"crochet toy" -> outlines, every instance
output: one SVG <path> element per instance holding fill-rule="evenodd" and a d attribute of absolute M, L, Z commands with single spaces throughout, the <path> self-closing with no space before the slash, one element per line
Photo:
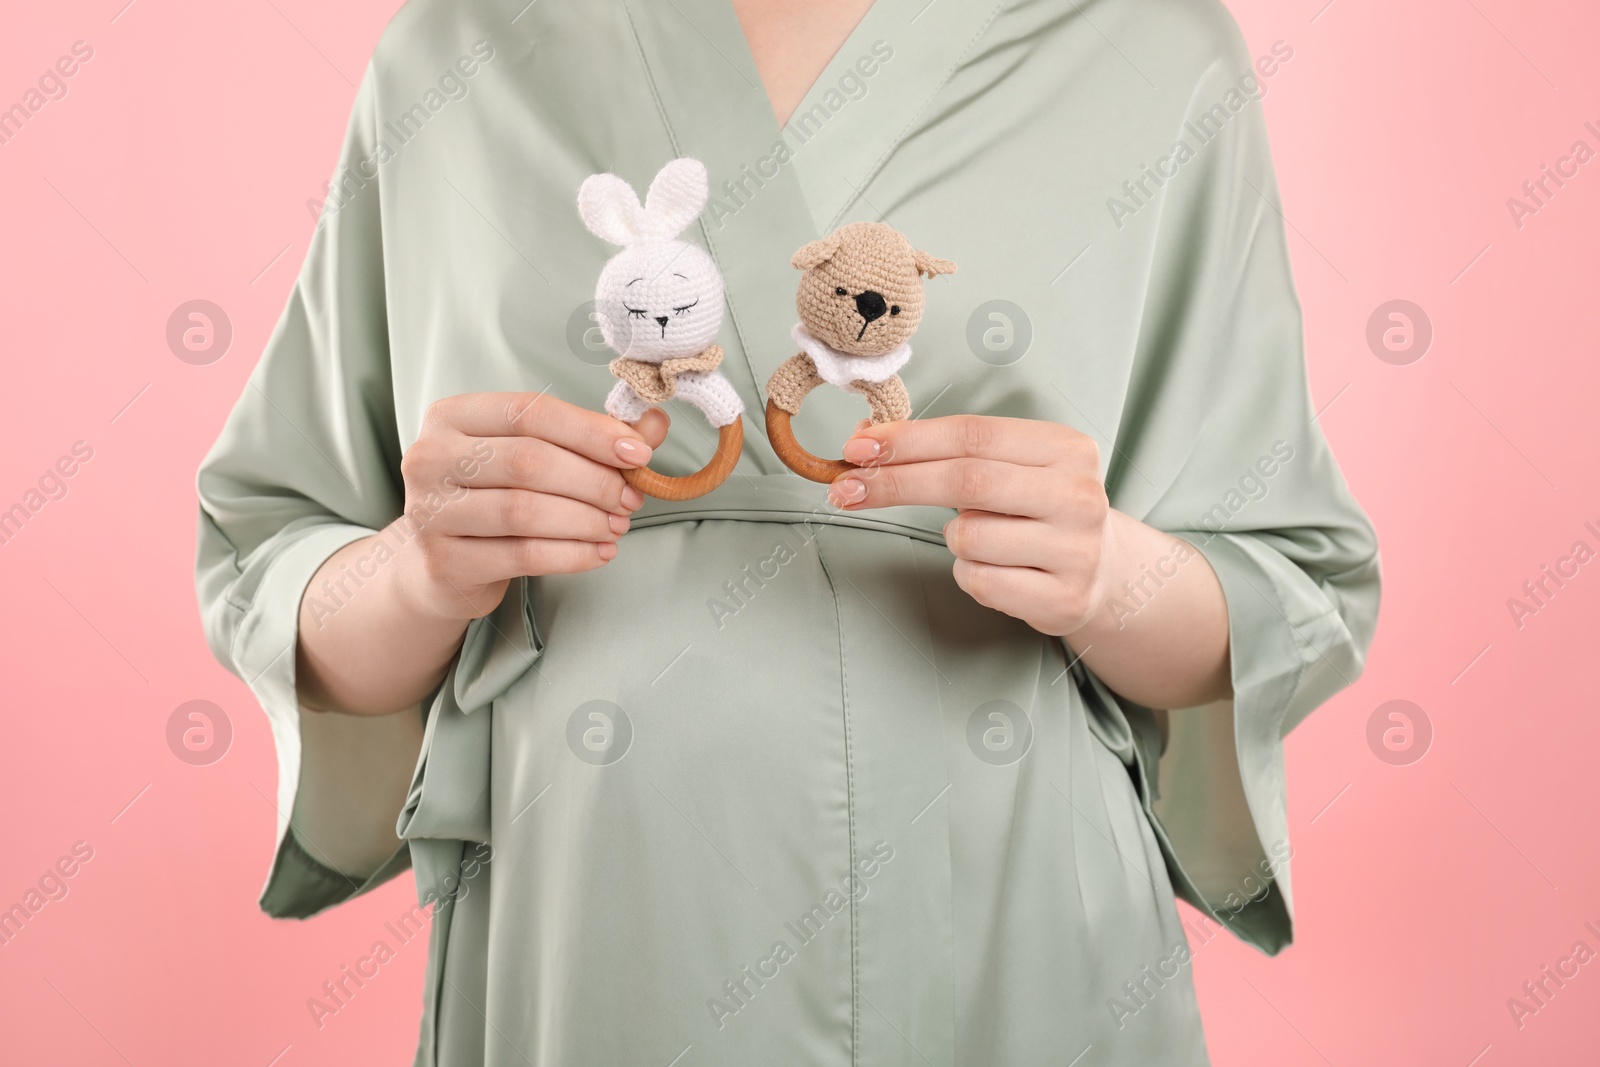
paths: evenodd
<path fill-rule="evenodd" d="M 790 333 L 801 351 L 782 364 L 769 379 L 766 418 L 769 442 L 784 465 L 810 480 L 827 483 L 856 466 L 843 460 L 826 460 L 807 452 L 794 438 L 790 422 L 811 390 L 823 382 L 865 396 L 869 404 L 873 425 L 910 418 L 910 400 L 898 373 L 912 355 L 909 340 L 921 320 L 923 308 L 923 278 L 953 273 L 957 265 L 916 250 L 905 236 L 884 223 L 856 222 L 802 247 L 792 258 L 792 266 L 803 271 L 796 302 L 800 320 Z"/>
<path fill-rule="evenodd" d="M 706 495 L 727 479 L 738 461 L 743 441 L 743 404 L 731 383 L 717 370 L 724 353 L 714 342 L 723 319 L 724 283 L 709 253 L 677 237 L 695 220 L 708 198 L 706 168 L 697 160 L 682 157 L 666 164 L 653 179 L 642 206 L 632 187 L 613 173 L 595 174 L 584 181 L 578 193 L 579 212 L 590 232 L 622 249 L 603 267 L 595 292 L 596 312 L 604 342 L 619 355 L 608 367 L 619 380 L 606 398 L 605 411 L 622 421 L 635 424 L 651 406 L 676 396 L 697 407 L 719 432 L 715 455 L 702 470 L 684 477 L 666 477 L 646 467 L 622 471 L 625 480 L 645 494 L 662 499 L 683 500 Z"/>

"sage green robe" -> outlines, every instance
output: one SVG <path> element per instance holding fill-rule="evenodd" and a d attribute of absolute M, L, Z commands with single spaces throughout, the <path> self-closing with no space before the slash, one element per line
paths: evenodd
<path fill-rule="evenodd" d="M 278 849 L 262 904 L 272 915 L 307 916 L 414 867 L 420 902 L 434 906 L 418 1065 L 1180 1065 L 1207 1061 L 1175 895 L 1269 953 L 1292 934 L 1282 736 L 1361 671 L 1379 599 L 1376 544 L 1313 419 L 1282 217 L 1248 54 L 1229 15 L 1213 0 L 878 1 L 780 131 L 731 8 L 713 0 L 414 0 L 388 27 L 359 91 L 334 189 L 283 318 L 200 476 L 199 591 L 212 648 L 264 704 L 280 753 Z M 846 221 L 883 218 L 961 271 L 929 283 L 927 311 L 903 376 L 920 418 L 967 412 L 1061 421 L 1097 438 L 1112 506 L 1198 546 L 1222 582 L 1232 630 L 1232 702 L 1173 712 L 1166 747 L 1155 714 L 1115 696 L 1058 640 L 975 603 L 953 583 L 941 508 L 842 513 L 777 461 L 754 418 L 736 474 L 707 498 L 645 506 L 610 564 L 590 574 L 517 580 L 497 612 L 472 624 L 452 673 L 421 710 L 427 734 L 397 829 L 405 845 L 375 871 L 335 871 L 311 826 L 338 826 L 343 808 L 301 775 L 381 753 L 311 724 L 295 698 L 296 604 L 330 553 L 398 517 L 403 502 L 399 463 L 432 400 L 467 391 L 538 390 L 598 410 L 611 383 L 584 309 L 609 248 L 585 232 L 573 198 L 586 175 L 611 170 L 642 189 L 663 162 L 686 154 L 706 162 L 714 199 L 688 237 L 711 250 L 728 284 L 724 371 L 756 414 L 770 372 L 792 354 L 794 249 Z M 814 452 L 836 451 L 864 411 L 856 397 L 816 392 L 796 426 Z M 679 405 L 656 469 L 685 474 L 709 457 L 713 436 L 694 410 Z M 1160 593 L 1154 577 L 1120 598 L 1134 612 Z"/>

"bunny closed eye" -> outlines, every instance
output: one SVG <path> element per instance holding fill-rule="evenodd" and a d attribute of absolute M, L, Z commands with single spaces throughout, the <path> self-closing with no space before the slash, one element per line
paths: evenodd
<path fill-rule="evenodd" d="M 626 180 L 611 174 L 592 174 L 578 191 L 579 216 L 593 234 L 622 247 L 603 267 L 595 291 L 596 312 L 604 340 L 619 356 L 608 367 L 617 380 L 606 400 L 605 411 L 624 422 L 636 423 L 651 406 L 675 397 L 696 406 L 718 432 L 717 452 L 706 466 L 691 476 L 667 477 L 647 468 L 624 470 L 624 479 L 646 494 L 667 499 L 691 499 L 712 491 L 730 475 L 741 453 L 743 403 L 733 385 L 717 370 L 724 355 L 715 341 L 722 323 L 724 285 L 714 261 L 705 250 L 680 238 L 708 201 L 708 177 L 703 164 L 687 158 L 670 161 L 655 176 L 642 203 Z"/>
<path fill-rule="evenodd" d="M 665 315 L 652 315 L 648 308 L 640 308 L 632 307 L 624 300 L 623 305 L 630 317 L 637 320 L 652 319 L 660 326 L 663 340 L 670 318 Z M 672 307 L 673 317 L 680 317 L 686 314 L 699 303 L 698 297 L 686 304 Z"/>
<path fill-rule="evenodd" d="M 698 247 L 676 241 L 658 245 L 637 246 L 619 255 L 602 273 L 596 304 L 603 336 L 612 349 L 629 358 L 652 362 L 697 354 L 714 342 L 722 324 L 721 278 L 709 256 Z"/>

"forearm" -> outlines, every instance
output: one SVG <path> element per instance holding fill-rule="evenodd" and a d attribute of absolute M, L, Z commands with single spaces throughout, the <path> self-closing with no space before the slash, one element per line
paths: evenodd
<path fill-rule="evenodd" d="M 349 544 L 323 563 L 301 599 L 297 657 L 297 688 L 300 701 L 310 709 L 362 715 L 388 714 L 414 707 L 441 681 L 460 645 L 469 620 L 437 616 L 420 610 L 407 595 L 408 554 L 416 551 L 415 541 L 403 542 L 392 525 L 378 534 Z"/>
<path fill-rule="evenodd" d="M 1159 709 L 1190 707 L 1231 696 L 1229 620 L 1222 586 L 1202 553 L 1194 545 L 1114 510 L 1108 516 L 1100 587 L 1101 601 L 1083 626 L 1065 637 L 1070 648 L 1114 691 L 1138 704 Z"/>

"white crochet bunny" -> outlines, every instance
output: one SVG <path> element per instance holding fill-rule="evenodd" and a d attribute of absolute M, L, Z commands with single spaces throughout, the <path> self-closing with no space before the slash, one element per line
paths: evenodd
<path fill-rule="evenodd" d="M 707 171 L 699 161 L 682 157 L 666 164 L 652 180 L 643 206 L 629 183 L 610 173 L 595 174 L 584 181 L 578 193 L 579 212 L 588 229 L 598 237 L 624 248 L 603 267 L 594 297 L 603 340 L 620 355 L 609 367 L 619 380 L 605 401 L 605 411 L 624 422 L 636 423 L 652 405 L 675 395 L 699 408 L 712 426 L 720 428 L 740 420 L 744 407 L 732 384 L 716 370 L 723 352 L 713 343 L 721 327 L 724 295 L 723 280 L 708 252 L 677 237 L 694 221 L 708 199 Z"/>

